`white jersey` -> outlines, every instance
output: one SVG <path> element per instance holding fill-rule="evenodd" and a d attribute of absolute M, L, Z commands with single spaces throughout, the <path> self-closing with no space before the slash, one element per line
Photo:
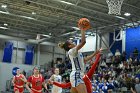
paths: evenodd
<path fill-rule="evenodd" d="M 79 71 L 83 73 L 84 73 L 84 59 L 82 53 L 78 52 L 77 53 L 76 47 L 73 48 L 68 51 L 68 54 L 72 64 L 72 71 Z"/>
<path fill-rule="evenodd" d="M 82 53 L 78 52 L 77 53 L 76 47 L 73 48 L 68 51 L 68 54 L 72 64 L 72 71 L 70 75 L 70 80 L 72 87 L 76 87 L 80 84 L 84 83 L 84 81 L 82 79 L 84 75 L 84 59 Z"/>
<path fill-rule="evenodd" d="M 54 85 L 53 84 L 52 93 L 62 93 L 62 88 L 58 87 Z M 62 81 L 62 77 L 59 75 L 54 75 L 54 81 L 57 82 L 61 83 Z"/>

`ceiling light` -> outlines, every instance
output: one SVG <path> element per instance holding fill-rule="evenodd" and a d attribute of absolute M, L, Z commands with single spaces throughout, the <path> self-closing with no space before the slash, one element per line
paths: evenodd
<path fill-rule="evenodd" d="M 37 13 L 33 12 L 31 13 L 34 15 Z"/>
<path fill-rule="evenodd" d="M 40 34 L 37 34 L 36 39 L 37 40 L 41 39 L 40 38 Z"/>
<path fill-rule="evenodd" d="M 52 35 L 50 32 L 49 35 Z"/>
<path fill-rule="evenodd" d="M 74 34 L 78 31 L 72 31 L 74 32 L 69 32 L 61 35 L 61 36 L 65 36 L 73 34 Z"/>
<path fill-rule="evenodd" d="M 43 34 L 42 36 L 46 37 L 51 38 L 51 36 Z"/>
<path fill-rule="evenodd" d="M 34 20 L 36 19 L 31 17 L 25 16 L 19 16 L 21 17 Z"/>
<path fill-rule="evenodd" d="M 7 5 L 1 5 L 2 8 L 7 8 Z"/>
<path fill-rule="evenodd" d="M 130 16 L 132 14 L 128 13 L 124 13 L 125 16 Z"/>
<path fill-rule="evenodd" d="M 3 27 L 1 25 L 0 29 L 7 29 L 9 28 Z"/>
<path fill-rule="evenodd" d="M 0 13 L 5 14 L 9 14 L 9 12 L 0 11 Z"/>
<path fill-rule="evenodd" d="M 4 26 L 8 26 L 8 24 L 4 23 Z"/>
<path fill-rule="evenodd" d="M 126 18 L 119 16 L 115 16 L 117 18 L 125 20 L 124 19 Z"/>
<path fill-rule="evenodd" d="M 89 35 L 94 36 L 94 34 L 92 33 Z"/>
<path fill-rule="evenodd" d="M 71 40 L 73 40 L 73 38 L 68 38 Z"/>
<path fill-rule="evenodd" d="M 75 5 L 72 3 L 64 1 L 60 1 L 60 2 L 71 5 Z"/>
<path fill-rule="evenodd" d="M 71 27 L 75 30 L 81 30 L 77 27 Z"/>

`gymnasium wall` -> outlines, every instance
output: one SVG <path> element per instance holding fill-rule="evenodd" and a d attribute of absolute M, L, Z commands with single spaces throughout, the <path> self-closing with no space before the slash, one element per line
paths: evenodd
<path fill-rule="evenodd" d="M 65 51 L 57 47 L 57 46 L 53 48 L 54 47 L 50 46 L 41 45 L 40 50 L 40 65 L 44 65 L 46 63 L 52 62 L 53 57 L 54 59 L 58 57 L 64 58 Z M 9 41 L 14 43 L 14 46 L 12 58 L 12 63 L 23 64 L 25 60 L 24 61 L 25 57 L 25 49 L 26 45 L 30 45 L 32 44 L 28 44 L 23 42 L 17 41 L 19 42 L 15 41 Z M 87 39 L 87 41 L 86 45 L 80 50 L 83 52 L 95 51 L 96 47 L 96 36 L 89 36 L 91 37 L 87 37 L 86 41 Z M 5 42 L 6 42 L 5 40 L 1 40 L 0 45 L 0 61 L 2 61 L 3 55 L 3 51 Z M 35 48 L 34 57 L 33 61 L 33 65 L 36 65 L 37 63 L 37 46 L 35 45 L 34 44 Z M 101 47 L 106 48 L 105 44 L 101 41 L 99 37 L 98 38 L 97 49 L 99 49 Z M 108 33 L 107 34 L 103 34 L 102 37 L 105 42 L 106 42 L 107 46 L 109 42 Z M 18 50 L 17 48 L 18 46 Z M 53 52 L 54 50 L 54 54 Z"/>
<path fill-rule="evenodd" d="M 25 49 L 26 45 L 30 45 L 32 44 L 28 44 L 23 42 L 17 41 L 19 42 L 15 41 L 8 41 L 11 42 L 12 42 L 14 47 L 13 52 L 12 59 L 12 63 L 3 63 L 2 61 L 3 55 L 3 51 L 5 42 L 7 42 L 6 40 L 1 40 L 0 45 L 0 91 L 3 90 L 5 90 L 6 83 L 6 79 L 7 80 L 11 79 L 13 75 L 12 74 L 11 72 L 13 67 L 17 66 L 21 68 L 22 70 L 24 69 L 25 71 L 32 70 L 32 69 L 34 66 L 35 64 L 36 66 L 37 54 L 37 47 L 38 46 L 34 45 L 35 47 L 34 58 L 33 65 L 32 66 L 23 64 L 25 60 L 24 61 L 25 57 Z M 57 47 L 56 47 L 41 45 L 40 48 L 40 65 L 49 64 L 47 63 L 52 62 L 53 57 L 55 59 L 59 57 L 64 58 L 65 51 L 64 51 L 61 49 Z M 18 46 L 18 50 L 17 48 Z"/>
<path fill-rule="evenodd" d="M 126 31 L 123 31 L 122 34 L 122 52 L 125 51 L 126 43 Z"/>
<path fill-rule="evenodd" d="M 106 34 L 102 34 L 102 36 L 101 36 L 103 40 L 103 41 L 101 39 L 100 43 L 101 41 L 101 47 L 105 49 L 108 47 L 109 47 L 109 33 L 104 33 Z M 105 44 L 103 43 L 104 40 Z M 106 45 L 107 45 L 107 46 L 106 47 Z"/>
<path fill-rule="evenodd" d="M 14 64 L 14 63 L 9 65 L 9 63 L 4 63 L 0 62 L 0 91 L 5 91 L 6 87 L 6 81 L 11 79 L 13 77 L 12 72 L 13 67 L 18 67 L 22 70 L 25 70 L 27 72 L 30 70 L 32 70 L 34 66 L 25 65 L 21 64 Z"/>
<path fill-rule="evenodd" d="M 64 58 L 64 56 L 65 52 L 61 49 L 57 47 L 56 48 L 55 46 L 53 50 L 53 47 L 52 46 L 49 46 L 41 45 L 40 50 L 40 65 L 44 65 L 46 63 L 51 62 L 53 58 L 55 58 L 59 57 Z M 11 41 L 9 42 L 13 42 L 14 46 L 12 58 L 12 63 L 22 64 L 26 61 L 24 60 L 25 58 L 25 49 L 26 45 L 30 45 L 32 44 L 28 44 L 23 42 L 17 41 L 19 42 L 15 41 Z M 6 42 L 5 40 L 1 40 L 0 45 L 0 61 L 2 61 L 3 55 L 3 51 L 5 42 Z M 38 46 L 34 45 L 35 46 L 34 57 L 33 61 L 33 65 L 36 65 L 37 63 L 37 47 Z M 18 50 L 17 48 L 18 46 Z M 52 51 L 54 50 L 54 52 Z"/>
<path fill-rule="evenodd" d="M 65 56 L 65 51 L 61 49 L 56 46 L 55 48 L 54 46 L 54 55 L 53 52 L 53 47 L 51 46 L 41 46 L 40 51 L 40 59 L 41 65 L 49 62 L 52 62 L 53 57 L 55 59 L 59 57 L 62 58 L 66 57 Z"/>
<path fill-rule="evenodd" d="M 97 50 L 96 49 L 96 35 L 94 36 L 90 36 L 86 38 L 86 43 L 80 51 L 83 52 L 89 52 Z M 97 36 L 97 49 L 100 49 L 102 47 L 103 48 L 107 48 L 105 44 L 104 44 L 99 36 Z M 106 34 L 102 34 L 102 36 L 101 36 L 104 41 L 107 45 L 108 47 L 109 43 L 109 35 L 107 32 Z"/>
<path fill-rule="evenodd" d="M 123 31 L 122 31 L 121 35 L 122 33 L 122 41 L 115 42 L 115 43 L 112 48 L 113 53 L 116 51 L 114 50 L 118 48 L 120 51 L 121 52 L 126 51 L 127 55 L 127 59 L 131 54 L 132 56 L 132 52 L 133 52 L 135 47 L 137 47 L 137 48 L 140 52 L 140 26 L 138 27 L 132 28 L 128 28 Z M 112 41 L 113 36 L 111 34 L 109 40 L 111 41 L 110 44 Z M 139 57 L 140 59 L 140 54 Z"/>
<path fill-rule="evenodd" d="M 126 48 L 127 57 L 128 57 L 133 54 L 131 53 L 133 52 L 135 47 L 140 51 L 140 25 L 139 27 L 131 28 L 126 29 L 126 44 L 125 48 Z M 139 56 L 140 58 L 140 55 Z"/>
<path fill-rule="evenodd" d="M 80 51 L 82 52 L 86 52 L 95 51 L 96 49 L 96 36 L 90 36 L 86 38 L 86 43 Z"/>
<path fill-rule="evenodd" d="M 111 46 L 111 45 L 113 46 L 110 48 L 110 49 L 113 54 L 115 54 L 117 48 L 121 53 L 122 51 L 122 40 L 118 41 L 113 42 L 115 41 L 114 40 L 114 31 L 113 33 L 109 33 L 109 46 Z M 118 31 L 116 31 L 116 35 L 120 32 Z M 111 44 L 114 42 L 115 43 L 113 45 Z M 117 36 L 115 36 L 115 37 L 116 37 Z"/>
<path fill-rule="evenodd" d="M 25 55 L 25 47 L 27 44 L 28 43 L 13 41 L 9 41 L 14 43 L 14 47 L 12 59 L 12 64 L 10 63 L 6 63 L 0 62 L 0 88 L 1 90 L 5 90 L 6 80 L 10 80 L 8 79 L 12 78 L 12 74 L 11 71 L 13 67 L 17 66 L 21 68 L 21 69 L 25 69 L 27 71 L 32 69 L 33 67 L 33 66 L 25 65 L 23 64 Z M 52 62 L 53 57 L 54 59 L 58 57 L 64 58 L 65 51 L 57 47 L 56 47 L 41 45 L 40 50 L 40 65 L 44 65 L 46 63 Z M 85 40 L 87 40 L 87 44 L 84 48 L 83 51 L 94 51 L 96 47 L 96 38 L 95 36 L 93 37 L 89 37 Z M 1 40 L 0 45 L 0 59 L 2 62 L 3 52 L 5 40 Z M 106 47 L 102 41 L 101 42 L 99 37 L 98 36 L 98 41 L 97 46 L 98 50 L 100 47 L 106 48 Z M 103 34 L 102 36 L 104 40 L 106 43 L 107 45 L 109 42 L 109 35 L 107 34 Z M 36 65 L 37 51 L 35 47 L 34 62 L 34 64 L 32 65 Z M 18 44 L 18 49 L 16 48 L 17 46 Z M 54 54 L 53 52 L 54 50 Z"/>

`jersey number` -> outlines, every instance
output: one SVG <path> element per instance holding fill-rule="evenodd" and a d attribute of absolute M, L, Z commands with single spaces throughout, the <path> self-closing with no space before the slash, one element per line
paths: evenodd
<path fill-rule="evenodd" d="M 36 86 L 41 86 L 41 81 L 39 80 L 37 81 L 36 82 Z"/>
<path fill-rule="evenodd" d="M 81 70 L 79 62 L 78 57 L 74 58 L 73 59 L 76 70 Z"/>

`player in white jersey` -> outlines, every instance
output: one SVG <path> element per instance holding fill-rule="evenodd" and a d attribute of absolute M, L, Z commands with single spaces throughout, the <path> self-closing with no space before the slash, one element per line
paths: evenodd
<path fill-rule="evenodd" d="M 51 80 L 55 82 L 60 82 L 61 83 L 62 82 L 62 78 L 59 74 L 59 68 L 55 68 L 54 74 L 50 77 L 50 81 Z M 53 86 L 51 92 L 52 93 L 62 93 L 62 88 L 58 87 L 54 85 Z"/>
<path fill-rule="evenodd" d="M 77 50 L 80 50 L 85 44 L 86 43 L 85 38 L 85 31 L 81 31 L 81 34 L 82 36 L 80 44 L 76 46 L 73 42 L 67 41 L 64 43 L 60 43 L 59 46 L 60 47 L 67 51 L 68 53 L 68 55 L 71 61 L 72 65 L 72 71 L 70 75 L 70 81 L 72 86 L 71 89 L 78 92 L 79 93 L 87 93 L 87 91 L 86 87 L 82 78 L 84 75 L 84 60 L 83 55 Z"/>
<path fill-rule="evenodd" d="M 71 85 L 72 86 L 71 89 L 72 93 L 87 93 L 87 90 L 84 82 L 82 78 L 84 75 L 84 63 L 90 60 L 100 51 L 102 50 L 99 50 L 97 51 L 91 55 L 86 57 L 85 59 L 82 54 L 82 52 L 81 54 L 79 50 L 85 45 L 86 41 L 85 40 L 85 31 L 81 31 L 81 37 L 82 35 L 81 40 L 81 42 L 77 45 L 76 45 L 72 42 L 71 41 L 67 41 L 64 43 L 60 43 L 58 44 L 60 48 L 61 48 L 68 52 L 68 55 L 72 64 L 72 71 L 70 75 L 70 79 Z"/>

